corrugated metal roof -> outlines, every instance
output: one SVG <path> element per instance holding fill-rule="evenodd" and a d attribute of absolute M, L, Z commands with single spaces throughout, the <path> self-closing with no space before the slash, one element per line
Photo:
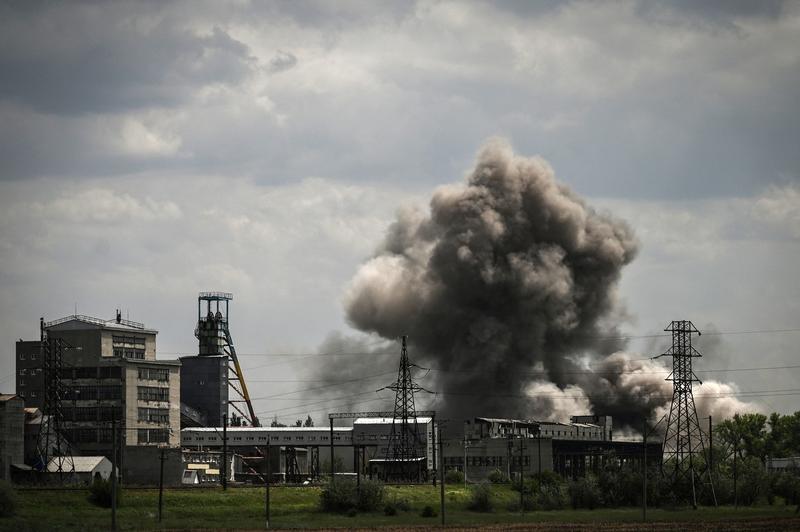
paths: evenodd
<path fill-rule="evenodd" d="M 74 464 L 75 473 L 91 473 L 103 460 L 108 461 L 108 459 L 103 456 L 73 456 L 71 458 Z M 50 460 L 47 468 L 49 472 L 57 472 L 59 463 L 63 464 L 61 469 L 69 467 L 69 457 L 55 457 Z"/>

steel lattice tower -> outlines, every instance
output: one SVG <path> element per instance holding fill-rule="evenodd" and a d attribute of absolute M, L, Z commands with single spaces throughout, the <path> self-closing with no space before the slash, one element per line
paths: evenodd
<path fill-rule="evenodd" d="M 387 471 L 387 479 L 402 480 L 419 480 L 420 472 L 420 466 L 419 447 L 420 443 L 414 397 L 415 392 L 423 390 L 412 380 L 407 350 L 407 335 L 400 338 L 402 342 L 401 357 L 397 379 L 394 383 L 386 388 L 395 391 L 394 413 L 389 444 L 387 451 L 387 458 L 390 462 Z"/>
<path fill-rule="evenodd" d="M 668 417 L 664 443 L 664 459 L 662 463 L 662 473 L 670 478 L 674 487 L 683 482 L 691 482 L 692 504 L 697 507 L 696 482 L 702 478 L 709 485 L 713 499 L 716 500 L 709 470 L 705 465 L 702 471 L 698 471 L 697 454 L 707 459 L 703 434 L 699 424 L 693 394 L 693 383 L 703 384 L 693 372 L 691 359 L 702 356 L 692 345 L 692 334 L 701 334 L 689 320 L 672 321 L 665 331 L 672 333 L 672 346 L 660 356 L 671 356 L 673 360 L 673 368 L 667 379 L 673 381 L 673 397 Z"/>
<path fill-rule="evenodd" d="M 50 460 L 55 458 L 53 472 L 58 473 L 60 482 L 64 482 L 64 476 L 68 474 L 72 476 L 75 471 L 70 444 L 63 434 L 62 430 L 63 412 L 61 402 L 65 395 L 61 379 L 63 363 L 63 352 L 66 344 L 61 338 L 49 339 L 44 326 L 43 318 L 40 322 L 40 354 L 43 365 L 44 393 L 44 399 L 42 409 L 42 421 L 37 439 L 37 453 L 41 462 L 37 464 L 40 471 L 47 472 Z"/>

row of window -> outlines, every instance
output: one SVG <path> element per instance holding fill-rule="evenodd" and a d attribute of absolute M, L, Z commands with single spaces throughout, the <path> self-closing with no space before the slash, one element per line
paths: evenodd
<path fill-rule="evenodd" d="M 113 378 L 117 379 L 121 378 L 122 373 L 121 372 L 122 368 L 118 366 L 102 366 L 100 367 L 84 367 L 62 368 L 61 373 L 63 379 L 102 379 Z"/>
<path fill-rule="evenodd" d="M 467 456 L 467 467 L 502 467 L 507 464 L 507 458 L 503 456 Z M 463 467 L 464 461 L 464 456 L 453 456 L 444 458 L 444 467 Z M 522 458 L 522 463 L 524 467 L 530 465 L 530 456 L 524 456 L 520 457 L 512 455 L 510 463 L 514 467 L 519 467 L 520 462 L 520 458 Z"/>
<path fill-rule="evenodd" d="M 137 386 L 138 401 L 154 401 L 169 402 L 169 388 L 163 387 Z"/>
<path fill-rule="evenodd" d="M 169 429 L 138 429 L 138 443 L 142 444 L 163 443 L 169 443 Z"/>
<path fill-rule="evenodd" d="M 321 436 L 318 438 L 315 436 L 309 436 L 305 439 L 304 436 L 284 436 L 282 440 L 287 441 L 311 441 L 315 441 L 318 439 L 321 441 L 329 441 L 329 436 Z M 258 438 L 251 436 L 243 437 L 237 436 L 227 438 L 232 441 L 255 441 L 256 439 L 259 441 L 266 441 L 268 440 L 267 436 L 258 436 Z M 222 439 L 221 437 L 213 436 L 209 436 L 207 441 L 218 441 Z M 281 436 L 274 435 L 269 438 L 270 441 L 279 441 Z M 196 436 L 194 441 L 206 441 L 205 436 Z M 334 436 L 332 440 L 337 441 L 341 440 L 341 436 Z"/>
<path fill-rule="evenodd" d="M 157 408 L 138 408 L 138 421 L 142 422 L 163 423 L 169 423 L 169 409 Z"/>
<path fill-rule="evenodd" d="M 130 336 L 118 335 L 112 335 L 112 341 L 113 347 L 130 347 L 145 348 L 145 338 L 143 337 Z"/>
<path fill-rule="evenodd" d="M 138 376 L 139 380 L 153 380 L 165 382 L 169 381 L 169 370 L 162 368 L 138 368 Z"/>
<path fill-rule="evenodd" d="M 115 357 L 131 359 L 141 360 L 145 359 L 145 349 L 130 348 L 114 347 L 113 352 Z"/>
<path fill-rule="evenodd" d="M 20 376 L 24 376 L 28 375 L 33 376 L 40 375 L 42 372 L 42 368 L 22 368 L 18 371 Z"/>
<path fill-rule="evenodd" d="M 35 351 L 30 352 L 30 360 L 38 360 L 39 358 L 39 353 Z M 19 360 L 26 360 L 27 356 L 25 352 L 20 352 L 19 355 Z"/>
<path fill-rule="evenodd" d="M 111 427 L 107 428 L 80 428 L 64 429 L 65 435 L 70 442 L 75 443 L 111 443 L 113 440 L 113 435 Z"/>
<path fill-rule="evenodd" d="M 122 398 L 122 389 L 121 385 L 82 385 L 80 386 L 74 386 L 66 387 L 63 399 L 68 400 L 118 400 Z"/>
<path fill-rule="evenodd" d="M 118 420 L 122 418 L 122 408 L 119 406 L 101 406 L 99 407 L 62 407 L 63 420 L 68 421 L 84 422 L 93 421 L 107 421 Z"/>

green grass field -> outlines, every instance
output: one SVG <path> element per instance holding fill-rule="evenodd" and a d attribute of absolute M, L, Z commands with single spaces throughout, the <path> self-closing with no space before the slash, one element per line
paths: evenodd
<path fill-rule="evenodd" d="M 163 522 L 157 522 L 158 490 L 124 490 L 122 505 L 118 511 L 118 527 L 123 530 L 170 529 L 256 529 L 264 527 L 264 490 L 260 488 L 232 488 L 224 492 L 220 489 L 178 489 L 165 491 Z M 431 486 L 391 486 L 386 488 L 388 499 L 408 501 L 412 509 L 390 517 L 380 513 L 360 513 L 351 517 L 320 512 L 318 508 L 319 487 L 272 487 L 271 492 L 271 525 L 275 528 L 293 528 L 409 526 L 439 526 L 441 517 L 426 518 L 419 516 L 423 506 L 430 505 L 439 513 L 439 490 Z M 19 490 L 17 498 L 17 516 L 10 518 L 0 518 L 0 529 L 17 531 L 38 530 L 101 530 L 110 528 L 110 510 L 97 507 L 88 501 L 88 492 L 64 490 Z M 446 492 L 446 520 L 448 525 L 507 525 L 513 523 L 636 523 L 641 521 L 641 509 L 635 508 L 592 510 L 574 510 L 529 512 L 523 515 L 506 510 L 519 496 L 507 486 L 493 486 L 495 509 L 492 513 L 477 513 L 466 510 L 467 492 L 462 487 L 448 486 Z M 705 521 L 710 523 L 743 519 L 786 518 L 786 527 L 778 525 L 771 528 L 793 528 L 799 525 L 794 507 L 781 505 L 744 508 L 713 508 L 668 510 L 652 509 L 648 511 L 648 520 L 664 522 Z"/>

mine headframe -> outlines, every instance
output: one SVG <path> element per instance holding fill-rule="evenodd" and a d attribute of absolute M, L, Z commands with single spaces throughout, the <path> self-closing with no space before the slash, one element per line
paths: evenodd
<path fill-rule="evenodd" d="M 235 424 L 248 424 L 252 426 L 260 426 L 251 401 L 241 366 L 238 359 L 230 331 L 230 303 L 233 298 L 233 294 L 225 292 L 201 292 L 198 297 L 198 323 L 195 331 L 195 335 L 199 342 L 199 356 L 225 356 L 228 360 L 228 371 L 227 380 L 229 388 L 235 393 L 228 401 L 228 405 L 236 411 L 239 415 L 231 418 L 240 420 Z"/>

